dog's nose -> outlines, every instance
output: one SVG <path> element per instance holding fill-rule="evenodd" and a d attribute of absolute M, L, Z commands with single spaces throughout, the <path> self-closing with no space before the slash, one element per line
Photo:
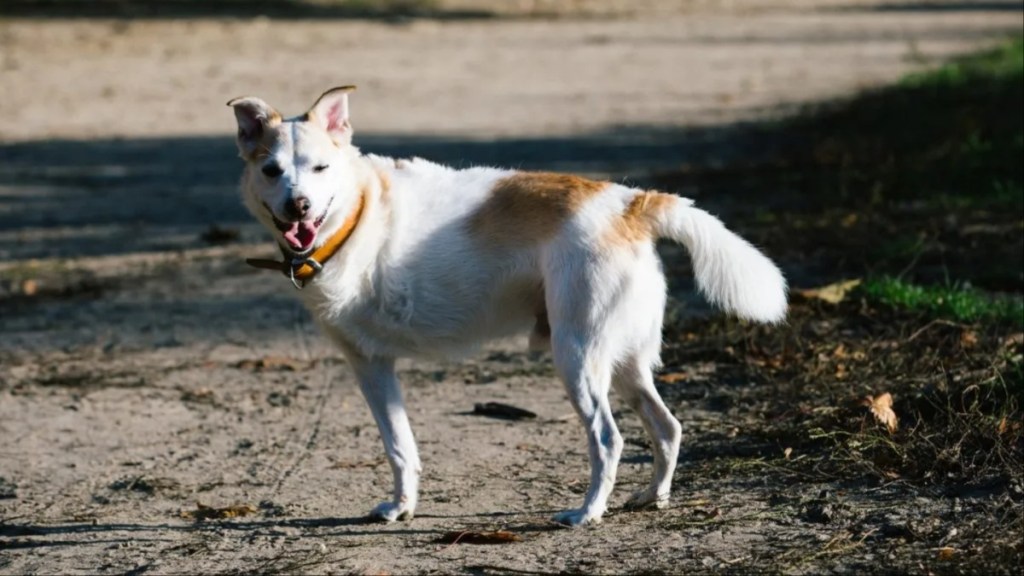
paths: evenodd
<path fill-rule="evenodd" d="M 303 196 L 299 196 L 292 198 L 286 202 L 285 209 L 288 215 L 296 219 L 300 219 L 306 216 L 309 211 L 311 204 L 308 198 Z"/>

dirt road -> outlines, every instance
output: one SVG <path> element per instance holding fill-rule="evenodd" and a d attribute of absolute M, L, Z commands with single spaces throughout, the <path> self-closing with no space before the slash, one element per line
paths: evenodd
<path fill-rule="evenodd" d="M 361 517 L 390 491 L 390 474 L 374 427 L 345 366 L 316 332 L 282 278 L 246 270 L 240 259 L 273 251 L 242 211 L 233 186 L 238 172 L 226 99 L 245 93 L 260 95 L 284 111 L 298 114 L 326 87 L 353 82 L 356 140 L 366 151 L 421 156 L 460 165 L 482 163 L 562 170 L 640 181 L 656 170 L 690 164 L 729 164 L 742 123 L 771 119 L 799 107 L 886 83 L 936 60 L 985 46 L 1021 29 L 1020 5 L 996 3 L 946 5 L 746 5 L 740 2 L 610 18 L 367 21 L 234 19 L 148 20 L 0 19 L 0 462 L 0 573 L 131 573 L 232 572 L 397 573 L 424 572 L 504 573 L 720 570 L 829 539 L 828 527 L 762 518 L 772 488 L 694 474 L 682 458 L 673 507 L 657 513 L 612 513 L 600 528 L 568 532 L 548 523 L 552 513 L 581 500 L 587 475 L 585 441 L 548 363 L 528 360 L 523 342 L 499 342 L 466 363 L 405 362 L 402 376 L 425 466 L 419 515 L 410 524 L 368 525 Z M 651 462 L 637 418 L 624 409 L 619 423 L 627 444 L 613 505 L 647 481 Z M 512 529 L 523 541 L 495 547 L 437 543 L 446 531 Z M 730 503 L 743 513 L 723 528 L 708 530 L 678 519 L 709 502 Z M 537 420 L 508 422 L 467 415 L 476 402 L 505 401 L 537 412 Z M 195 522 L 181 516 L 199 503 L 215 506 L 252 504 L 257 513 L 230 521 Z M 680 399 L 672 404 L 688 435 L 717 423 Z M 779 565 L 786 572 L 819 572 L 831 564 L 805 559 Z M 896 494 L 873 494 L 882 508 Z"/>

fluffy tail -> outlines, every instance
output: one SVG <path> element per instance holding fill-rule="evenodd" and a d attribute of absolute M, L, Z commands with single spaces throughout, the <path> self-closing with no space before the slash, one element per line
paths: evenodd
<path fill-rule="evenodd" d="M 726 228 L 720 220 L 708 213 L 693 206 L 692 200 L 655 192 L 661 201 L 650 203 L 656 214 L 651 214 L 655 232 L 661 237 L 669 238 L 681 243 L 689 250 L 698 286 L 707 299 L 718 306 L 743 318 L 763 322 L 775 323 L 784 320 L 787 310 L 786 281 L 776 265 L 751 244 Z"/>

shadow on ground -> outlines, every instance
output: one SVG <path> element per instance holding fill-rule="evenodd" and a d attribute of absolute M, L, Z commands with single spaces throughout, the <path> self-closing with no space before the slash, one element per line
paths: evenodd
<path fill-rule="evenodd" d="M 19 260 L 32 258 L 92 256 L 197 247 L 203 232 L 212 226 L 227 227 L 250 226 L 251 218 L 244 212 L 237 194 L 237 180 L 242 168 L 231 135 L 147 139 L 63 140 L 0 144 L 0 240 L 0 259 Z M 578 173 L 636 182 L 649 172 L 676 168 L 684 162 L 715 166 L 729 164 L 743 153 L 743 144 L 733 136 L 741 127 L 676 132 L 643 127 L 624 127 L 601 133 L 562 137 L 485 140 L 357 134 L 356 143 L 364 152 L 400 157 L 417 156 L 456 167 L 481 165 Z"/>
<path fill-rule="evenodd" d="M 125 0 L 94 0 L 86 2 L 75 0 L 9 0 L 0 5 L 0 17 L 65 19 L 70 18 L 127 19 L 145 18 L 150 19 L 235 18 L 269 17 L 280 19 L 370 19 L 386 21 L 403 21 L 407 19 L 458 20 L 492 18 L 496 13 L 483 9 L 446 9 L 429 0 L 388 0 L 373 2 L 357 0 L 322 2 L 302 0 L 149 0 L 140 2 Z"/>

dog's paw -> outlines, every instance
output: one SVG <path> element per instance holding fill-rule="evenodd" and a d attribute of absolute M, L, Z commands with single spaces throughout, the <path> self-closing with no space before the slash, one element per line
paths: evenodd
<path fill-rule="evenodd" d="M 666 507 L 669 502 L 669 494 L 658 494 L 653 488 L 649 488 L 636 492 L 628 498 L 624 505 L 625 510 L 639 510 L 649 508 L 661 509 Z"/>
<path fill-rule="evenodd" d="M 404 504 L 389 502 L 383 502 L 378 505 L 370 512 L 369 517 L 374 520 L 386 522 L 392 522 L 398 520 L 411 520 L 413 517 L 413 509 Z"/>
<path fill-rule="evenodd" d="M 588 512 L 584 509 L 572 509 L 556 514 L 553 518 L 554 522 L 570 527 L 574 528 L 591 525 L 599 524 L 601 521 L 601 515 Z"/>

